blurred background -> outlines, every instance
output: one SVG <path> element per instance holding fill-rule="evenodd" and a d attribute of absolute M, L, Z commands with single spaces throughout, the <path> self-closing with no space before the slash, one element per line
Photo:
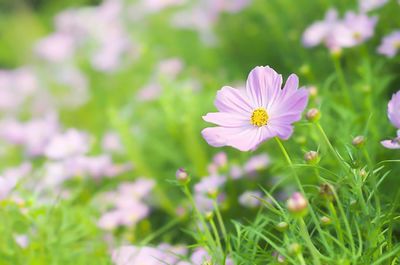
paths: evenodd
<path fill-rule="evenodd" d="M 358 47 L 342 50 L 339 60 L 351 95 L 351 105 L 345 103 L 333 54 L 324 47 L 305 48 L 302 43 L 303 32 L 312 23 L 323 18 L 329 8 L 336 8 L 341 16 L 348 10 L 358 11 L 360 2 L 345 0 L 230 0 L 102 0 L 0 0 L 0 173 L 9 188 L 0 198 L 9 198 L 9 205 L 21 203 L 34 213 L 27 220 L 12 211 L 15 220 L 2 224 L 10 239 L 14 237 L 13 228 L 20 234 L 30 234 L 32 219 L 37 223 L 37 232 L 52 222 L 55 229 L 29 239 L 37 245 L 25 253 L 33 253 L 42 247 L 43 239 L 55 234 L 63 216 L 77 215 L 77 220 L 64 220 L 68 228 L 82 222 L 89 233 L 69 232 L 72 239 L 87 236 L 88 240 L 104 236 L 103 230 L 118 239 L 109 239 L 113 243 L 122 241 L 137 243 L 173 219 L 185 214 L 187 203 L 174 181 L 176 169 L 183 167 L 191 174 L 195 183 L 216 172 L 229 176 L 237 176 L 239 183 L 226 185 L 230 195 L 224 206 L 226 218 L 251 219 L 258 209 L 247 209 L 248 216 L 237 210 L 240 204 L 236 198 L 245 191 L 257 189 L 258 185 L 273 186 L 279 181 L 285 184 L 277 191 L 284 197 L 293 188 L 289 180 L 278 178 L 283 173 L 281 157 L 274 155 L 277 146 L 268 142 L 255 153 L 244 153 L 228 148 L 216 149 L 207 145 L 199 132 L 208 125 L 200 118 L 208 112 L 215 111 L 213 104 L 216 91 L 225 85 L 242 88 L 250 70 L 259 65 L 270 65 L 286 79 L 291 72 L 300 75 L 300 84 L 311 90 L 310 107 L 320 107 L 324 117 L 322 121 L 335 146 L 345 152 L 354 135 L 365 134 L 372 143 L 395 135 L 386 117 L 386 105 L 392 93 L 400 89 L 400 60 L 398 55 L 390 59 L 378 54 L 376 50 L 384 36 L 400 27 L 399 2 L 391 0 L 375 10 L 369 11 L 369 15 L 379 17 L 373 37 Z M 141 212 L 136 217 L 104 216 L 110 208 L 105 203 L 125 190 L 146 189 L 151 186 L 154 193 L 144 206 L 135 201 L 135 212 Z M 302 162 L 305 151 L 319 149 L 319 137 L 306 122 L 300 122 L 287 148 Z M 159 235 L 154 242 L 193 243 L 191 236 L 178 231 Z M 367 146 L 374 162 L 400 157 L 376 144 Z M 48 222 L 39 216 L 50 211 L 53 204 L 66 200 L 55 220 Z M 393 173 L 384 184 L 388 194 L 397 189 L 398 179 Z M 151 182 L 128 188 L 121 188 L 120 184 L 143 179 Z M 60 264 L 68 264 L 66 255 L 57 252 Z M 16 262 L 14 254 L 2 254 L 8 262 Z M 224 151 L 222 166 L 215 162 L 220 151 Z M 325 166 L 332 169 L 334 162 L 326 159 Z M 49 250 L 43 257 L 42 263 L 53 253 Z M 252 177 L 245 180 L 239 178 L 247 174 Z M 65 236 L 65 246 L 69 246 L 69 237 Z M 351 161 L 357 166 L 357 158 L 350 157 Z M 313 182 L 311 174 L 305 181 Z M 0 243 L 5 247 L 9 240 Z M 395 166 L 393 172 L 400 172 Z"/>

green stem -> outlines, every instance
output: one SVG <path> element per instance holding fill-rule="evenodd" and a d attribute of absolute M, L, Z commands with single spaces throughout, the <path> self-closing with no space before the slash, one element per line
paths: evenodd
<path fill-rule="evenodd" d="M 228 236 L 223 220 L 218 204 L 215 199 L 214 201 L 213 199 L 213 204 L 217 218 L 220 228 L 228 250 L 231 251 L 230 243 L 227 234 Z"/>
<path fill-rule="evenodd" d="M 315 124 L 317 128 L 322 136 L 323 139 L 326 143 L 330 151 L 334 156 L 338 162 L 345 171 L 347 171 L 347 165 L 342 160 L 334 148 L 324 130 L 320 124 L 321 123 L 317 122 Z"/>
<path fill-rule="evenodd" d="M 306 265 L 304 258 L 302 254 L 303 253 L 299 253 L 298 252 L 297 257 L 299 260 L 301 265 Z"/>
<path fill-rule="evenodd" d="M 376 178 L 374 171 L 373 163 L 367 150 L 365 147 L 362 147 L 362 150 L 365 157 L 367 161 L 369 169 L 369 171 L 372 177 L 372 184 L 374 188 L 375 206 L 377 210 L 377 215 L 379 216 L 381 212 L 380 198 L 379 197 L 377 190 L 378 190 Z"/>
<path fill-rule="evenodd" d="M 223 252 L 223 250 L 220 237 L 216 226 L 215 223 L 211 217 L 210 222 L 210 224 L 214 234 L 217 244 L 221 251 L 222 254 Z"/>
<path fill-rule="evenodd" d="M 345 79 L 340 61 L 339 57 L 337 56 L 330 56 L 332 57 L 336 73 L 337 76 L 341 87 L 341 89 L 344 95 L 346 103 L 348 106 L 352 106 L 351 99 L 349 91 L 349 88 Z"/>
<path fill-rule="evenodd" d="M 307 246 L 313 258 L 313 264 L 318 265 L 322 264 L 320 262 L 319 256 L 321 255 L 314 245 L 309 234 L 308 230 L 303 218 L 299 218 L 300 227 L 300 231 L 304 240 L 305 240 Z"/>
<path fill-rule="evenodd" d="M 288 153 L 283 145 L 281 141 L 278 137 L 274 137 L 283 154 L 287 162 L 293 173 L 296 182 L 298 187 L 302 194 L 305 194 L 304 190 L 301 183 L 296 171 L 294 168 L 292 161 Z M 310 205 L 309 207 L 310 213 L 317 230 L 325 247 L 328 251 L 332 255 L 332 251 L 328 243 L 322 230 L 318 219 L 312 207 Z M 323 255 L 319 253 L 318 251 L 319 255 Z"/>
<path fill-rule="evenodd" d="M 340 242 L 344 245 L 343 233 L 342 232 L 340 225 L 340 221 L 337 215 L 336 209 L 331 201 L 330 200 L 328 205 L 332 216 L 333 216 L 336 230 L 337 234 L 338 237 Z"/>
<path fill-rule="evenodd" d="M 203 230 L 208 238 L 211 239 L 210 242 L 214 242 L 211 232 L 210 232 L 205 220 L 204 216 L 199 211 L 196 206 L 196 204 L 191 194 L 187 185 L 183 185 L 183 190 L 186 196 L 188 197 L 191 204 L 199 219 L 202 225 L 204 230 Z"/>

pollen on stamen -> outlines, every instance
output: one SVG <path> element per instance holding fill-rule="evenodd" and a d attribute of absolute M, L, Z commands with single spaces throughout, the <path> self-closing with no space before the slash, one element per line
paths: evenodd
<path fill-rule="evenodd" d="M 267 124 L 269 116 L 268 117 L 267 111 L 263 108 L 259 108 L 254 110 L 251 116 L 251 124 L 255 126 L 261 127 Z"/>

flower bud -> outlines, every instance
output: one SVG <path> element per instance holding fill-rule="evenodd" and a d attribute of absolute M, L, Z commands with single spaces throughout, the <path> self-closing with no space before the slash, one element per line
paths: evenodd
<path fill-rule="evenodd" d="M 306 116 L 307 120 L 311 122 L 316 122 L 320 119 L 321 115 L 320 111 L 316 108 L 312 108 L 307 111 Z"/>
<path fill-rule="evenodd" d="M 291 244 L 290 244 L 288 248 L 289 254 L 294 256 L 300 253 L 301 253 L 301 245 L 297 243 L 293 243 Z"/>
<path fill-rule="evenodd" d="M 368 175 L 368 173 L 363 167 L 361 170 L 360 168 L 359 174 L 363 181 L 365 181 Z"/>
<path fill-rule="evenodd" d="M 310 151 L 306 153 L 305 152 L 304 159 L 305 160 L 307 164 L 315 165 L 319 163 L 319 156 L 317 152 L 315 151 Z"/>
<path fill-rule="evenodd" d="M 318 90 L 316 86 L 310 86 L 308 89 L 309 94 L 311 98 L 316 98 L 318 94 Z"/>
<path fill-rule="evenodd" d="M 329 201 L 333 201 L 334 197 L 334 187 L 329 184 L 325 183 L 320 186 L 319 192 L 321 196 L 325 199 Z"/>
<path fill-rule="evenodd" d="M 330 53 L 332 57 L 332 58 L 339 59 L 342 55 L 342 49 L 338 47 L 334 47 L 336 48 L 332 48 L 330 49 Z"/>
<path fill-rule="evenodd" d="M 364 145 L 365 141 L 365 137 L 361 135 L 357 136 L 352 140 L 353 147 L 354 146 L 358 148 L 360 148 Z"/>
<path fill-rule="evenodd" d="M 320 219 L 320 220 L 323 225 L 327 225 L 331 224 L 332 220 L 328 217 L 326 216 L 322 216 Z"/>
<path fill-rule="evenodd" d="M 308 203 L 306 199 L 301 193 L 297 192 L 296 192 L 288 199 L 287 203 L 287 207 L 290 212 L 295 215 L 298 216 L 302 217 L 302 216 L 306 215 L 307 211 Z"/>
<path fill-rule="evenodd" d="M 299 72 L 304 75 L 309 75 L 311 73 L 311 69 L 309 65 L 308 64 L 304 64 L 299 68 Z"/>
<path fill-rule="evenodd" d="M 207 194 L 210 198 L 215 199 L 218 197 L 218 190 L 215 188 L 210 188 L 207 192 Z"/>
<path fill-rule="evenodd" d="M 286 260 L 284 256 L 283 256 L 277 252 L 276 251 L 272 253 L 272 256 L 276 258 L 276 261 L 280 264 L 284 264 Z"/>
<path fill-rule="evenodd" d="M 288 223 L 284 222 L 281 222 L 276 225 L 276 229 L 281 232 L 282 232 L 286 231 L 288 227 Z"/>
<path fill-rule="evenodd" d="M 213 212 L 211 210 L 210 212 L 206 212 L 205 215 L 205 219 L 208 221 L 212 220 L 214 216 Z"/>
<path fill-rule="evenodd" d="M 188 173 L 182 168 L 179 168 L 176 172 L 176 178 L 179 182 L 180 183 L 186 185 L 190 180 Z"/>

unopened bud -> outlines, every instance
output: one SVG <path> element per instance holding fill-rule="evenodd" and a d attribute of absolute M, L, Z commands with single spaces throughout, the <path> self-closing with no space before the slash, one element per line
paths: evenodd
<path fill-rule="evenodd" d="M 328 217 L 326 216 L 322 216 L 320 219 L 320 220 L 323 225 L 327 225 L 331 224 L 332 220 Z"/>
<path fill-rule="evenodd" d="M 312 108 L 307 111 L 306 116 L 307 120 L 311 122 L 317 122 L 320 118 L 321 114 L 320 111 L 316 108 Z"/>
<path fill-rule="evenodd" d="M 288 228 L 288 223 L 285 222 L 281 222 L 276 225 L 276 229 L 281 232 L 283 232 L 287 230 Z"/>
<path fill-rule="evenodd" d="M 316 98 L 318 94 L 318 90 L 316 86 L 310 86 L 308 89 L 309 94 L 311 98 Z"/>
<path fill-rule="evenodd" d="M 317 152 L 315 151 L 310 151 L 306 153 L 305 152 L 304 159 L 305 160 L 307 164 L 315 165 L 319 163 L 319 156 Z"/>
<path fill-rule="evenodd" d="M 352 140 L 352 143 L 355 147 L 360 148 L 364 145 L 365 141 L 365 137 L 361 135 L 357 136 Z"/>
<path fill-rule="evenodd" d="M 281 264 L 284 264 L 286 260 L 284 256 L 275 251 L 275 252 L 272 253 L 272 256 L 275 257 L 277 262 Z"/>
<path fill-rule="evenodd" d="M 304 64 L 299 68 L 299 72 L 304 75 L 306 75 L 310 74 L 311 70 L 309 65 L 308 64 Z"/>
<path fill-rule="evenodd" d="M 176 172 L 176 179 L 182 184 L 187 184 L 190 180 L 188 173 L 182 168 L 179 168 Z"/>
<path fill-rule="evenodd" d="M 206 212 L 205 215 L 205 219 L 208 221 L 212 220 L 214 216 L 213 212 L 211 210 L 210 212 Z"/>
<path fill-rule="evenodd" d="M 330 51 L 332 57 L 338 59 L 341 57 L 342 53 L 342 49 L 338 47 L 334 47 L 336 48 L 331 48 Z"/>
<path fill-rule="evenodd" d="M 363 181 L 365 181 L 366 177 L 367 179 L 368 173 L 363 167 L 361 170 L 360 168 L 359 174 Z"/>
<path fill-rule="evenodd" d="M 288 248 L 289 254 L 293 255 L 294 256 L 300 253 L 301 253 L 301 245 L 297 243 L 294 243 L 290 244 Z"/>
<path fill-rule="evenodd" d="M 322 197 L 329 201 L 333 201 L 334 197 L 334 189 L 332 185 L 325 183 L 320 186 L 319 192 Z"/>
<path fill-rule="evenodd" d="M 307 211 L 308 203 L 306 199 L 301 193 L 297 192 L 296 192 L 288 199 L 287 203 L 287 207 L 289 211 L 295 215 L 302 217 L 302 216 L 306 215 Z"/>
<path fill-rule="evenodd" d="M 218 197 L 218 190 L 214 188 L 212 188 L 208 190 L 207 193 L 207 194 L 210 198 L 215 199 Z"/>

